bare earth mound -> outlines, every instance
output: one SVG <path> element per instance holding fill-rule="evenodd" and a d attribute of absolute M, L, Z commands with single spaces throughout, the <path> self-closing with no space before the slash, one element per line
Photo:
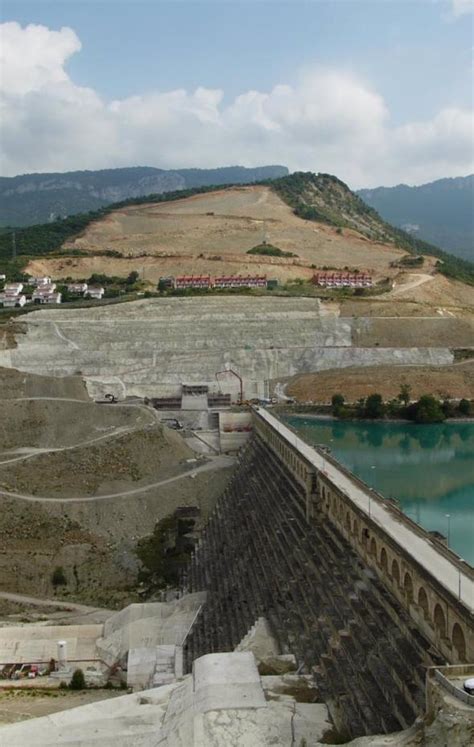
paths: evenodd
<path fill-rule="evenodd" d="M 310 374 L 304 374 L 294 377 L 287 386 L 286 393 L 302 402 L 329 403 L 333 394 L 342 393 L 347 401 L 355 401 L 377 391 L 387 400 L 396 397 L 399 393 L 401 384 L 409 384 L 411 388 L 411 397 L 415 399 L 424 394 L 442 395 L 447 394 L 453 398 L 467 398 L 474 399 L 474 361 L 448 366 L 432 366 L 422 367 L 414 366 L 351 368 L 340 370 L 331 370 Z"/>
<path fill-rule="evenodd" d="M 161 274 L 195 273 L 262 272 L 281 280 L 297 277 L 312 277 L 311 265 L 343 268 L 347 265 L 373 271 L 379 276 L 396 273 L 389 268 L 390 261 L 400 258 L 403 252 L 389 245 L 371 241 L 354 230 L 346 229 L 339 233 L 334 227 L 301 219 L 267 186 L 230 188 L 171 202 L 128 207 L 114 212 L 89 226 L 83 235 L 65 245 L 65 249 L 78 249 L 89 252 L 112 250 L 121 254 L 124 259 L 103 257 L 34 260 L 29 266 L 29 272 L 50 271 L 53 275 L 88 276 L 92 271 L 124 275 L 134 269 L 142 270 L 149 282 L 156 283 Z M 283 250 L 295 253 L 298 258 L 292 259 L 247 255 L 246 252 L 265 239 Z"/>
<path fill-rule="evenodd" d="M 0 367 L 0 406 L 4 407 L 1 401 L 6 399 L 43 397 L 56 398 L 69 398 L 86 402 L 90 401 L 84 381 L 80 376 L 67 376 L 56 378 L 22 372 L 13 369 Z"/>
<path fill-rule="evenodd" d="M 156 423 L 153 413 L 140 408 L 127 406 L 102 406 L 89 402 L 74 401 L 73 399 L 33 399 L 9 400 L 2 402 L 2 418 L 0 422 L 0 464 L 4 459 L 3 451 L 27 447 L 46 449 L 61 449 L 95 444 L 99 446 L 110 437 Z"/>

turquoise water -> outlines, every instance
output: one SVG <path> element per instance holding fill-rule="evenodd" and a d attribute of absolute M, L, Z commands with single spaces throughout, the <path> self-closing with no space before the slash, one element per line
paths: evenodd
<path fill-rule="evenodd" d="M 291 416 L 284 419 L 310 444 L 327 444 L 337 459 L 367 483 L 387 497 L 396 498 L 407 515 L 428 530 L 436 530 L 449 537 L 449 547 L 474 566 L 474 423 L 457 423 L 424 425 L 378 422 L 348 422 Z"/>

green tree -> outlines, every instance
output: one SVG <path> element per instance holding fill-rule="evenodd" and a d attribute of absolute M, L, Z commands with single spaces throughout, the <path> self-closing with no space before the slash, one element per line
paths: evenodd
<path fill-rule="evenodd" d="M 398 396 L 398 400 L 406 406 L 408 406 L 410 402 L 411 392 L 411 386 L 406 383 L 402 383 L 400 389 Z"/>
<path fill-rule="evenodd" d="M 443 400 L 441 407 L 446 418 L 453 417 L 455 414 L 455 406 L 453 402 L 447 397 Z"/>
<path fill-rule="evenodd" d="M 177 511 L 156 523 L 153 534 L 141 538 L 137 544 L 136 553 L 143 566 L 143 570 L 140 575 L 143 581 L 151 582 L 158 587 L 168 584 L 174 585 L 178 583 L 181 570 L 188 564 L 194 545 L 193 539 L 189 536 L 194 526 L 194 518 L 180 518 Z"/>
<path fill-rule="evenodd" d="M 77 668 L 73 673 L 69 687 L 72 690 L 82 690 L 86 688 L 86 684 L 84 674 L 81 668 Z"/>
<path fill-rule="evenodd" d="M 362 397 L 357 400 L 356 407 L 356 416 L 361 418 L 364 417 L 365 411 L 365 398 Z"/>
<path fill-rule="evenodd" d="M 443 422 L 445 419 L 445 415 L 439 401 L 431 395 L 423 395 L 420 399 L 409 408 L 409 417 L 419 423 L 428 423 Z"/>
<path fill-rule="evenodd" d="M 365 409 L 364 413 L 366 417 L 373 419 L 382 418 L 385 414 L 385 407 L 382 396 L 377 393 L 373 393 L 367 397 L 365 405 Z"/>
<path fill-rule="evenodd" d="M 51 580 L 54 587 L 57 587 L 63 585 L 67 585 L 67 579 L 65 575 L 64 570 L 62 566 L 57 566 L 54 570 L 52 574 Z"/>
<path fill-rule="evenodd" d="M 134 284 L 138 281 L 139 277 L 139 273 L 136 271 L 132 271 L 128 276 L 126 280 L 126 284 L 128 285 L 132 285 Z"/>
<path fill-rule="evenodd" d="M 467 416 L 469 416 L 471 412 L 471 404 L 469 400 L 465 398 L 464 398 L 460 400 L 458 407 L 460 414 Z"/>
<path fill-rule="evenodd" d="M 337 417 L 340 415 L 344 407 L 345 399 L 343 395 L 339 393 L 335 393 L 331 398 L 332 410 L 333 415 Z"/>
<path fill-rule="evenodd" d="M 387 407 L 387 411 L 390 416 L 395 416 L 400 414 L 401 405 L 399 397 L 393 399 L 391 399 L 386 406 Z"/>

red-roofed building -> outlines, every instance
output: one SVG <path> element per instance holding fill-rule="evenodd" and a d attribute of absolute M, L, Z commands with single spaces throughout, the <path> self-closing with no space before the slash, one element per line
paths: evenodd
<path fill-rule="evenodd" d="M 180 276 L 176 277 L 175 284 L 176 289 L 200 288 L 209 288 L 212 286 L 211 277 L 209 276 L 195 276 Z"/>
<path fill-rule="evenodd" d="M 220 288 L 237 288 L 246 287 L 250 288 L 255 287 L 261 287 L 265 288 L 267 285 L 267 280 L 266 276 L 251 276 L 230 275 L 224 276 L 215 277 L 213 283 L 213 287 Z"/>
<path fill-rule="evenodd" d="M 312 279 L 312 283 L 321 287 L 337 288 L 339 287 L 358 288 L 371 287 L 373 284 L 372 276 L 368 273 L 364 272 L 355 273 L 347 272 L 332 272 L 321 272 L 315 273 Z"/>

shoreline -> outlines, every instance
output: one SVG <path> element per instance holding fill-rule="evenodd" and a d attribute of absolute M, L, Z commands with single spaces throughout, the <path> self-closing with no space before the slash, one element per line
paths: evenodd
<path fill-rule="evenodd" d="M 362 423 L 387 423 L 417 425 L 434 425 L 457 424 L 474 423 L 474 416 L 461 418 L 447 418 L 443 421 L 432 423 L 417 423 L 409 419 L 397 418 L 376 418 L 372 419 L 364 418 L 337 418 L 335 415 L 308 413 L 294 413 L 288 412 L 280 414 L 287 416 L 323 420 L 339 422 Z"/>

